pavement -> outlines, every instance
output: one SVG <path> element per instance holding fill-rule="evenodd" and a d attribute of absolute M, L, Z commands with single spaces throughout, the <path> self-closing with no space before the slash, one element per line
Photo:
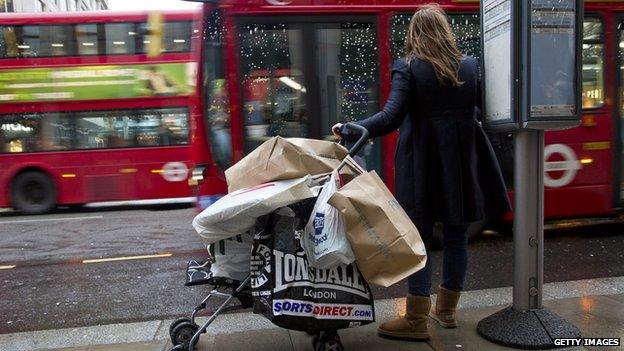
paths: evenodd
<path fill-rule="evenodd" d="M 171 320 L 154 320 L 154 321 L 15 333 L 0 335 L 0 350 L 93 351 L 165 351 L 171 346 L 168 340 L 168 327 Z M 505 350 L 508 349 L 491 343 L 476 335 L 477 321 L 511 304 L 512 287 L 500 288 L 468 291 L 462 295 L 458 317 L 460 327 L 456 329 L 443 329 L 430 322 L 431 339 L 426 342 L 409 342 L 380 338 L 375 331 L 377 324 L 344 330 L 339 333 L 346 350 Z M 624 338 L 624 276 L 550 283 L 544 285 L 544 305 L 578 327 L 584 337 Z M 222 315 L 211 325 L 196 348 L 201 351 L 252 350 L 311 350 L 311 338 L 303 333 L 277 328 L 260 316 L 255 315 L 247 311 Z M 405 302 L 403 298 L 382 299 L 375 302 L 376 317 L 379 322 L 398 315 L 404 311 Z M 623 350 L 623 346 L 617 347 L 601 347 L 600 350 Z M 158 309 L 158 302 L 154 300 L 154 308 Z"/>

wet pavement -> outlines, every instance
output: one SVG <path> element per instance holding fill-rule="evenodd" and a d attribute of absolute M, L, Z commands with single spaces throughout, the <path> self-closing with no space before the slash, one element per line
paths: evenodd
<path fill-rule="evenodd" d="M 193 208 L 161 207 L 153 208 L 91 210 L 31 217 L 0 215 L 0 265 L 16 265 L 14 269 L 0 270 L 0 334 L 17 332 L 174 318 L 188 313 L 206 292 L 206 287 L 184 288 L 184 269 L 188 259 L 205 256 L 202 245 L 190 226 L 190 222 L 195 213 Z M 624 226 L 608 225 L 598 227 L 570 229 L 548 233 L 545 248 L 545 282 L 553 282 L 603 277 L 624 276 Z M 503 287 L 512 285 L 513 252 L 511 237 L 491 233 L 470 246 L 470 268 L 466 284 L 467 290 Z M 101 258 L 166 253 L 172 256 L 140 260 L 83 264 L 84 258 Z M 375 299 L 402 297 L 405 293 L 404 282 L 387 289 L 374 288 Z M 435 252 L 430 256 L 434 263 L 434 283 L 439 281 L 442 252 Z M 32 220 L 84 217 L 103 217 L 101 218 L 61 221 L 32 221 Z"/>

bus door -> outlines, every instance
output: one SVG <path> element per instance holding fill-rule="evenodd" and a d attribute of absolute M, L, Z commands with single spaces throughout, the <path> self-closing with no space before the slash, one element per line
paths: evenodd
<path fill-rule="evenodd" d="M 238 17 L 237 30 L 240 95 L 241 113 L 245 152 L 250 151 L 273 136 L 298 137 L 332 140 L 331 126 L 339 122 L 347 122 L 362 119 L 370 116 L 379 110 L 378 44 L 375 16 L 352 16 L 330 17 L 324 16 L 292 17 Z M 373 140 L 361 153 L 370 169 L 375 169 L 381 173 L 380 140 Z"/>

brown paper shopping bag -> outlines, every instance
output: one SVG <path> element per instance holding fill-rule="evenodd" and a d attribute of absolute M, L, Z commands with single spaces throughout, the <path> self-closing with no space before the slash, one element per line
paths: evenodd
<path fill-rule="evenodd" d="M 367 281 L 373 284 L 387 287 L 405 278 L 423 268 L 427 259 L 425 247 L 418 230 L 375 171 L 367 172 L 358 167 L 352 159 L 348 158 L 346 164 L 362 173 L 340 189 L 330 198 L 329 203 L 344 214 L 347 226 L 347 236 L 356 258 L 357 265 Z"/>
<path fill-rule="evenodd" d="M 348 154 L 347 150 L 342 146 L 334 142 L 299 138 L 293 138 L 285 139 L 278 136 L 265 142 L 225 172 L 229 192 L 276 180 L 282 180 L 298 178 L 308 175 L 314 175 L 332 172 Z"/>

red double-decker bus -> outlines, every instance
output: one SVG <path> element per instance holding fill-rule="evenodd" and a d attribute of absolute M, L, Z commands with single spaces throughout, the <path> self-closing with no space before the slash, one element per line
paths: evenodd
<path fill-rule="evenodd" d="M 195 167 L 210 163 L 203 117 L 202 81 L 198 80 L 199 58 L 201 47 L 202 15 L 197 11 L 171 11 L 159 14 L 114 12 L 35 14 L 1 14 L 0 22 L 0 207 L 12 206 L 26 213 L 43 213 L 59 205 L 69 205 L 100 201 L 129 200 L 194 197 L 192 174 Z"/>
<path fill-rule="evenodd" d="M 391 63 L 402 56 L 406 29 L 411 15 L 425 0 L 246 0 L 205 1 L 204 12 L 206 37 L 202 63 L 205 67 L 207 119 L 221 121 L 214 133 L 223 143 L 214 151 L 221 152 L 222 167 L 236 161 L 268 137 L 278 135 L 330 139 L 332 124 L 368 117 L 381 108 L 389 92 Z M 624 199 L 622 166 L 624 101 L 622 73 L 624 50 L 624 1 L 586 1 L 583 44 L 583 121 L 576 129 L 546 133 L 545 212 L 548 219 L 612 216 L 617 213 Z M 438 0 L 447 11 L 461 49 L 468 54 L 480 57 L 479 0 Z M 380 140 L 371 140 L 364 151 L 368 168 L 377 170 L 392 189 L 394 180 L 394 151 L 396 136 L 389 136 Z M 492 135 L 508 184 L 512 186 L 513 143 L 510 135 Z M 211 186 L 204 182 L 204 192 Z"/>

